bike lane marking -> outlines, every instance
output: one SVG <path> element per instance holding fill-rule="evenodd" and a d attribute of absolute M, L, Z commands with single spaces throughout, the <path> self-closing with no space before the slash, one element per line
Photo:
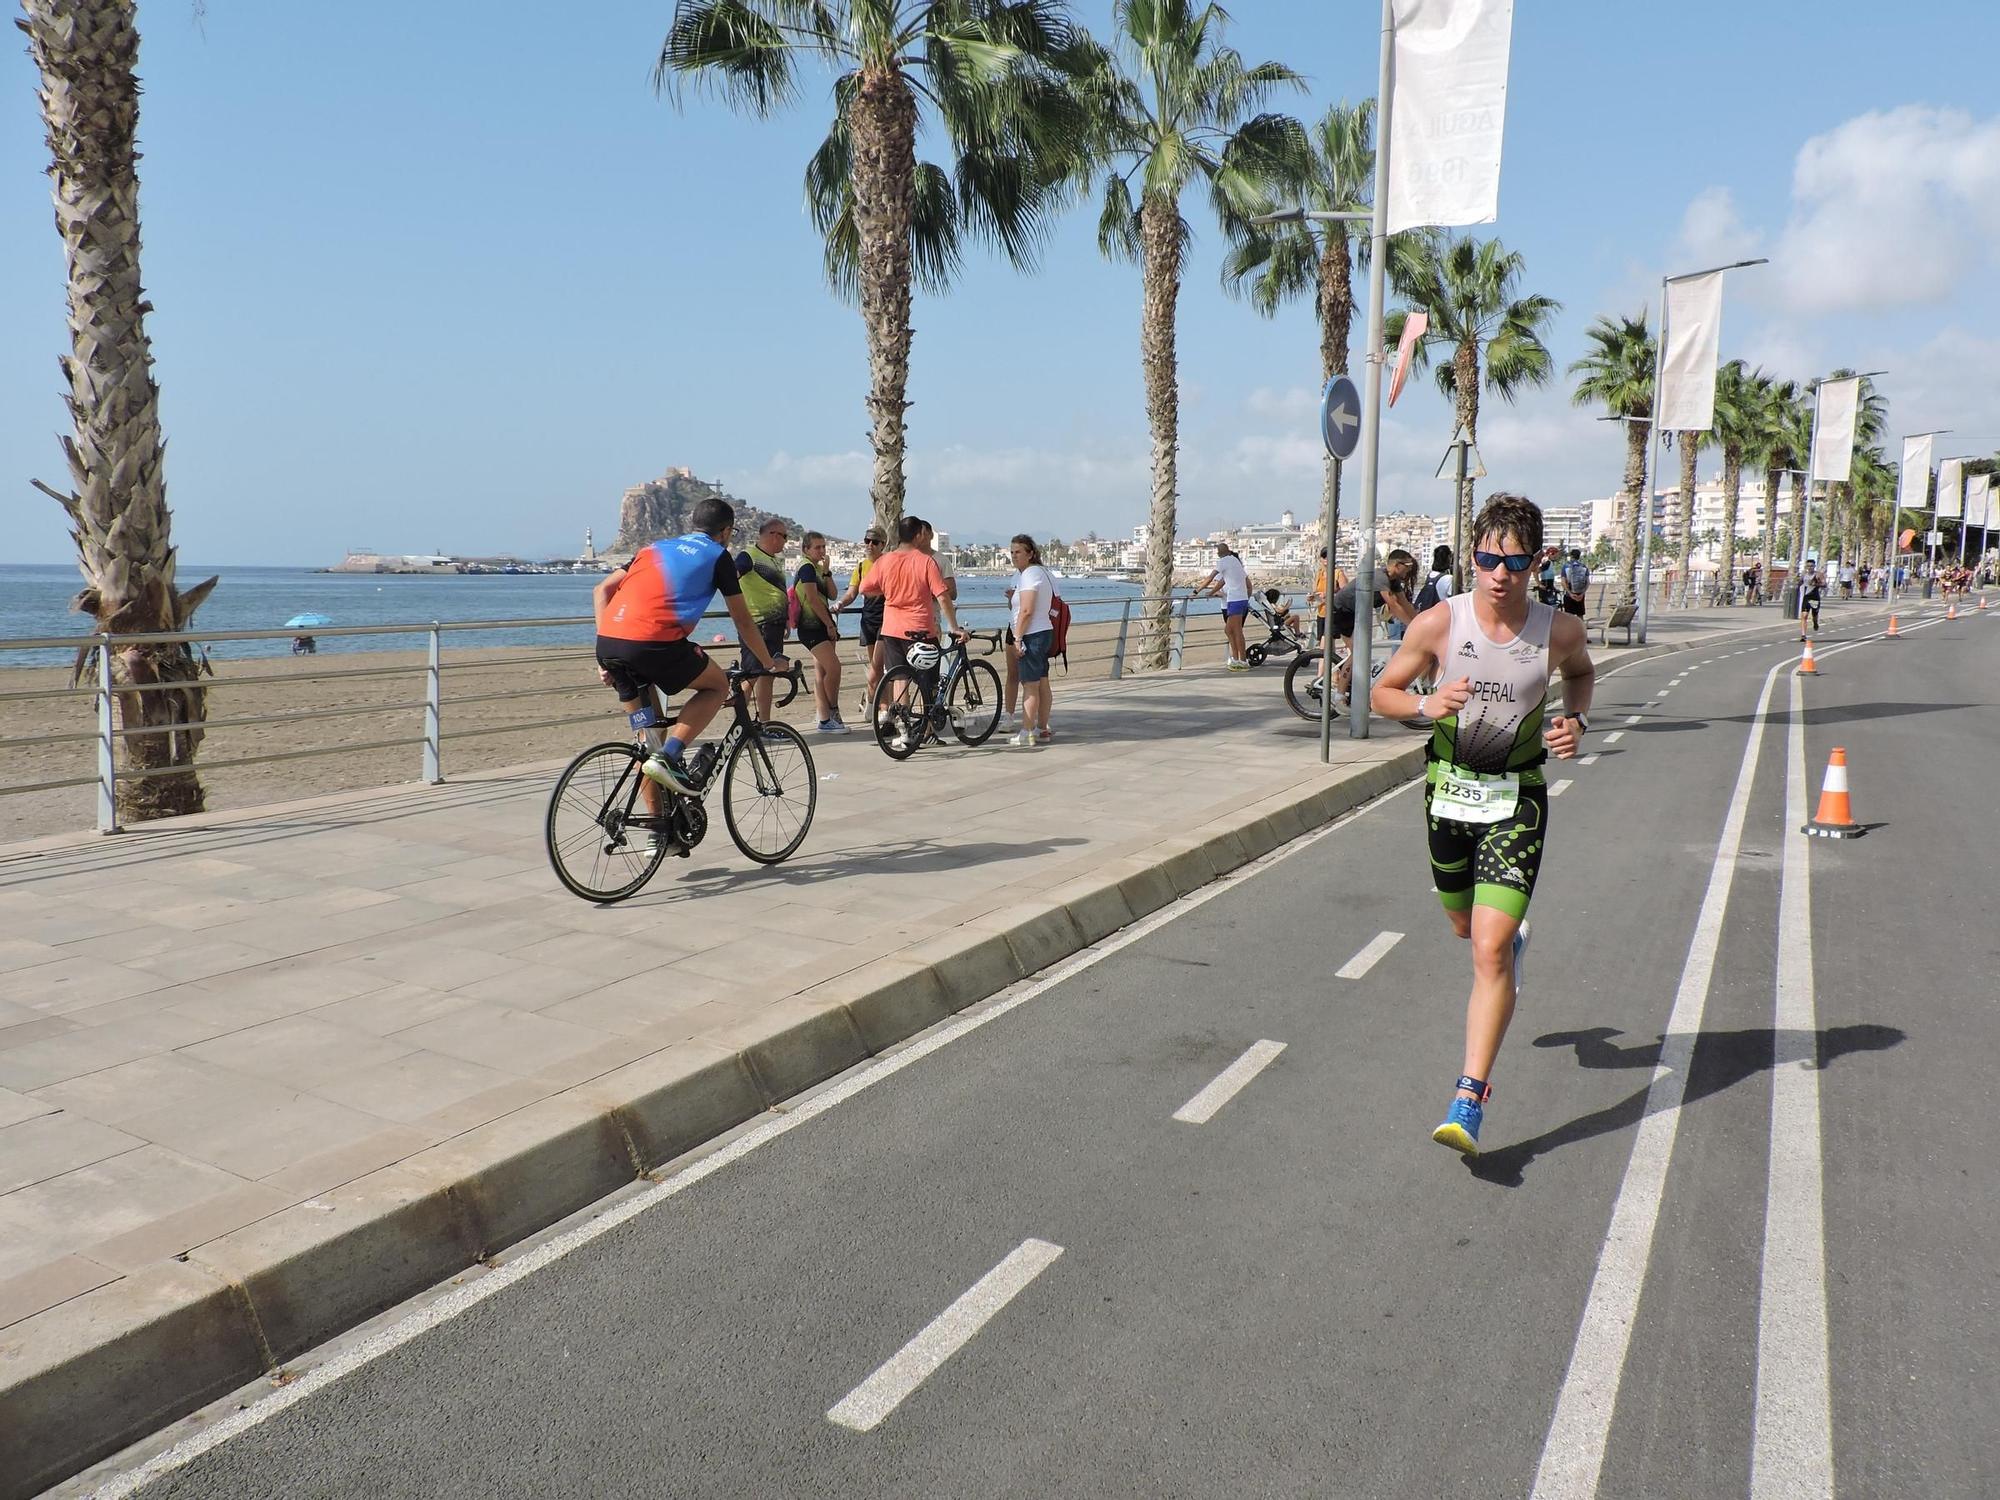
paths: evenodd
<path fill-rule="evenodd" d="M 1380 933 L 1360 950 L 1344 965 L 1336 971 L 1336 977 L 1346 979 L 1361 979 L 1406 935 L 1400 932 L 1385 931 Z"/>
<path fill-rule="evenodd" d="M 1176 1121 L 1197 1125 L 1206 1123 L 1226 1104 L 1285 1050 L 1285 1044 L 1266 1039 L 1257 1041 L 1171 1116 Z"/>
<path fill-rule="evenodd" d="M 1562 795 L 1574 782 L 1570 779 L 1564 779 L 1550 784 L 1548 788 L 1548 796 L 1555 797 Z"/>

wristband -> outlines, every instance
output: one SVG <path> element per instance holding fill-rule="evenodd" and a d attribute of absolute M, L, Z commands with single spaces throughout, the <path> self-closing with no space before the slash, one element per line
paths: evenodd
<path fill-rule="evenodd" d="M 1418 716 L 1428 719 L 1430 716 L 1428 712 L 1428 695 L 1423 695 L 1418 698 L 1417 712 Z"/>

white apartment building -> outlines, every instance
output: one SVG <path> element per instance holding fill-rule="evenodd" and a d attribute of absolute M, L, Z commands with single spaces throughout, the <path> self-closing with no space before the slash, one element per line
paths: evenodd
<path fill-rule="evenodd" d="M 1720 476 L 1698 482 L 1694 494 L 1693 528 L 1697 541 L 1693 558 L 1712 565 L 1720 553 L 1719 541 L 1726 503 Z M 1740 484 L 1735 528 L 1740 552 L 1744 542 L 1760 544 L 1764 527 L 1764 476 L 1745 473 Z M 1581 509 L 1589 512 L 1588 540 L 1575 545 L 1592 546 L 1601 537 L 1610 536 L 1615 542 L 1622 533 L 1625 505 L 1622 495 L 1588 501 Z M 1655 491 L 1652 521 L 1661 536 L 1672 536 L 1679 506 L 1679 486 Z M 1777 520 L 1781 525 L 1791 514 L 1792 497 L 1789 482 L 1780 482 L 1776 511 Z M 1718 540 L 1704 543 L 1700 539 L 1711 534 Z"/>

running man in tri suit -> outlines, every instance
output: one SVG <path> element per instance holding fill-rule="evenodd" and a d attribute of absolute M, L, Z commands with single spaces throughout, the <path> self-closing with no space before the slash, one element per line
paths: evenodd
<path fill-rule="evenodd" d="M 733 506 L 713 495 L 696 503 L 690 520 L 694 530 L 678 538 L 656 541 L 640 548 L 630 563 L 606 576 L 593 589 L 598 631 L 596 657 L 634 728 L 647 731 L 650 742 L 662 724 L 648 688 L 670 695 L 692 689 L 675 721 L 641 768 L 647 778 L 684 795 L 698 795 L 683 761 L 683 751 L 710 722 L 726 698 L 727 676 L 690 638 L 715 595 L 721 593 L 746 650 L 768 673 L 780 670 L 780 658 L 770 651 L 743 601 L 737 566 L 725 546 L 734 524 Z"/>
<path fill-rule="evenodd" d="M 1478 1136 L 1492 1068 L 1515 1006 L 1520 958 L 1528 943 L 1526 916 L 1544 853 L 1549 805 L 1542 766 L 1550 750 L 1563 759 L 1576 755 L 1595 679 L 1583 620 L 1529 599 L 1532 573 L 1542 546 L 1543 520 L 1538 508 L 1522 496 L 1496 493 L 1474 523 L 1472 587 L 1419 614 L 1370 694 L 1373 711 L 1395 719 L 1432 720 L 1425 804 L 1433 882 L 1455 935 L 1472 940 L 1473 968 L 1462 1068 L 1446 1118 L 1432 1138 L 1471 1156 L 1478 1153 Z M 1550 671 L 1562 676 L 1563 713 L 1544 720 Z M 1420 674 L 1444 684 L 1422 697 L 1408 688 Z"/>

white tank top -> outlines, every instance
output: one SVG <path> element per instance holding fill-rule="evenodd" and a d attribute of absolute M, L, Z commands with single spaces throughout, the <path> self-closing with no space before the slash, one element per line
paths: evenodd
<path fill-rule="evenodd" d="M 1449 630 L 1437 678 L 1442 685 L 1469 676 L 1473 693 L 1459 714 L 1436 721 L 1430 756 L 1482 774 L 1539 768 L 1547 756 L 1542 740 L 1543 710 L 1549 679 L 1549 638 L 1555 609 L 1532 600 L 1518 637 L 1502 644 L 1487 637 L 1476 622 L 1474 597 L 1468 593 L 1448 597 Z"/>

